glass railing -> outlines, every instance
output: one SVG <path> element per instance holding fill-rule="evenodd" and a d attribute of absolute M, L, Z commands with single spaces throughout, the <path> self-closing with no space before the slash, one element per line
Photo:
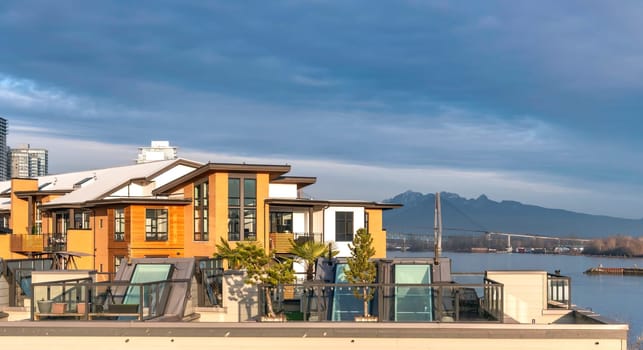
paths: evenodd
<path fill-rule="evenodd" d="M 359 296 L 366 294 L 374 296 L 367 304 L 367 313 L 376 317 L 378 322 L 503 322 L 503 285 L 486 278 L 483 283 L 461 284 L 455 283 L 407 284 L 371 284 L 325 283 L 318 281 L 313 281 L 302 284 L 284 284 L 272 289 L 270 293 L 274 310 L 292 321 L 353 321 L 356 316 L 364 315 L 364 302 Z M 260 309 L 264 315 L 267 308 L 263 286 L 259 287 Z M 483 291 L 482 296 L 476 291 Z"/>
<path fill-rule="evenodd" d="M 118 282 L 114 281 L 104 282 L 95 282 L 90 278 L 85 278 L 53 282 L 33 283 L 33 291 L 31 313 L 31 320 L 55 319 L 60 320 L 80 319 L 85 320 L 136 320 L 141 321 L 148 320 L 163 316 L 168 302 L 170 292 L 173 287 L 178 286 L 188 289 L 192 280 L 180 280 L 140 283 Z"/>

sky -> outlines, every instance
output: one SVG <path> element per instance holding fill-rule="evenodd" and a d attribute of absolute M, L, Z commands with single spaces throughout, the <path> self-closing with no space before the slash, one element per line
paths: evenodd
<path fill-rule="evenodd" d="M 637 1 L 438 1 L 407 0 L 371 1 L 276 0 L 272 1 L 131 1 L 5 0 L 0 3 L 0 115 L 8 120 L 8 145 L 48 149 L 50 174 L 132 164 L 139 149 L 154 140 L 166 140 L 178 148 L 179 157 L 204 162 L 244 162 L 292 165 L 291 175 L 317 177 L 317 183 L 305 190 L 309 196 L 322 199 L 357 199 L 381 201 L 408 190 L 426 193 L 446 190 L 471 199 L 484 194 L 494 201 L 508 200 L 593 214 L 643 219 L 643 117 L 643 2 Z"/>

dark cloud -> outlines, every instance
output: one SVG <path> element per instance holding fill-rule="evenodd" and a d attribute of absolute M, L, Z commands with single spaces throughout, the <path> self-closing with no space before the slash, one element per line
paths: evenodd
<path fill-rule="evenodd" d="M 370 2 L 278 1 L 249 3 L 238 1 L 42 1 L 5 1 L 0 4 L 0 109 L 10 123 L 56 125 L 51 133 L 72 138 L 124 144 L 143 144 L 152 139 L 168 139 L 178 146 L 246 155 L 330 159 L 350 163 L 413 167 L 431 165 L 463 169 L 524 171 L 595 180 L 637 183 L 643 171 L 638 164 L 642 142 L 638 134 L 643 126 L 637 112 L 642 109 L 643 4 L 625 1 L 616 6 L 598 1 L 479 2 L 421 1 Z"/>

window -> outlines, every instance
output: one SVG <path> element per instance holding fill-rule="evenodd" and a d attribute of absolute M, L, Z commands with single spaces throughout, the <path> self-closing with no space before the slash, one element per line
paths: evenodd
<path fill-rule="evenodd" d="M 208 187 L 208 181 L 194 185 L 194 241 L 208 241 L 208 204 L 209 200 Z"/>
<path fill-rule="evenodd" d="M 256 202 L 256 179 L 252 178 L 238 177 L 230 177 L 228 180 L 228 241 L 234 241 L 249 240 L 253 241 L 256 240 Z"/>
<path fill-rule="evenodd" d="M 335 212 L 336 224 L 336 241 L 353 241 L 353 212 Z"/>
<path fill-rule="evenodd" d="M 121 209 L 114 209 L 114 240 L 117 241 L 124 241 L 125 239 L 125 218 L 124 209 L 120 208 Z"/>
<path fill-rule="evenodd" d="M 114 257 L 114 268 L 113 272 L 116 273 L 119 269 L 121 265 L 122 261 L 125 257 L 126 256 L 121 255 L 117 255 L 115 256 Z"/>
<path fill-rule="evenodd" d="M 74 229 L 90 229 L 90 211 L 86 210 L 81 210 L 83 211 L 74 211 Z"/>
<path fill-rule="evenodd" d="M 293 212 L 270 212 L 270 223 L 271 227 L 270 232 L 277 233 L 293 233 Z"/>
<path fill-rule="evenodd" d="M 168 213 L 167 209 L 146 209 L 146 241 L 168 241 Z"/>
<path fill-rule="evenodd" d="M 364 214 L 364 228 L 368 234 L 369 232 L 370 234 L 369 219 L 369 214 L 370 213 L 366 212 Z"/>

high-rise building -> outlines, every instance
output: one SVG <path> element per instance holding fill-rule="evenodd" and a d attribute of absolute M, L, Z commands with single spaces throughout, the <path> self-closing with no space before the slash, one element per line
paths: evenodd
<path fill-rule="evenodd" d="M 8 149 L 7 148 L 7 120 L 0 117 L 0 181 L 8 180 L 10 178 L 9 171 L 9 166 L 7 154 Z"/>
<path fill-rule="evenodd" d="M 19 148 L 10 148 L 9 152 L 10 164 L 10 176 L 13 178 L 29 178 L 48 175 L 48 151 L 44 149 L 31 148 L 30 145 L 24 145 Z"/>
<path fill-rule="evenodd" d="M 170 145 L 169 141 L 152 141 L 150 147 L 139 147 L 138 155 L 136 163 L 144 163 L 153 161 L 166 160 L 172 160 L 177 158 L 177 148 Z"/>

